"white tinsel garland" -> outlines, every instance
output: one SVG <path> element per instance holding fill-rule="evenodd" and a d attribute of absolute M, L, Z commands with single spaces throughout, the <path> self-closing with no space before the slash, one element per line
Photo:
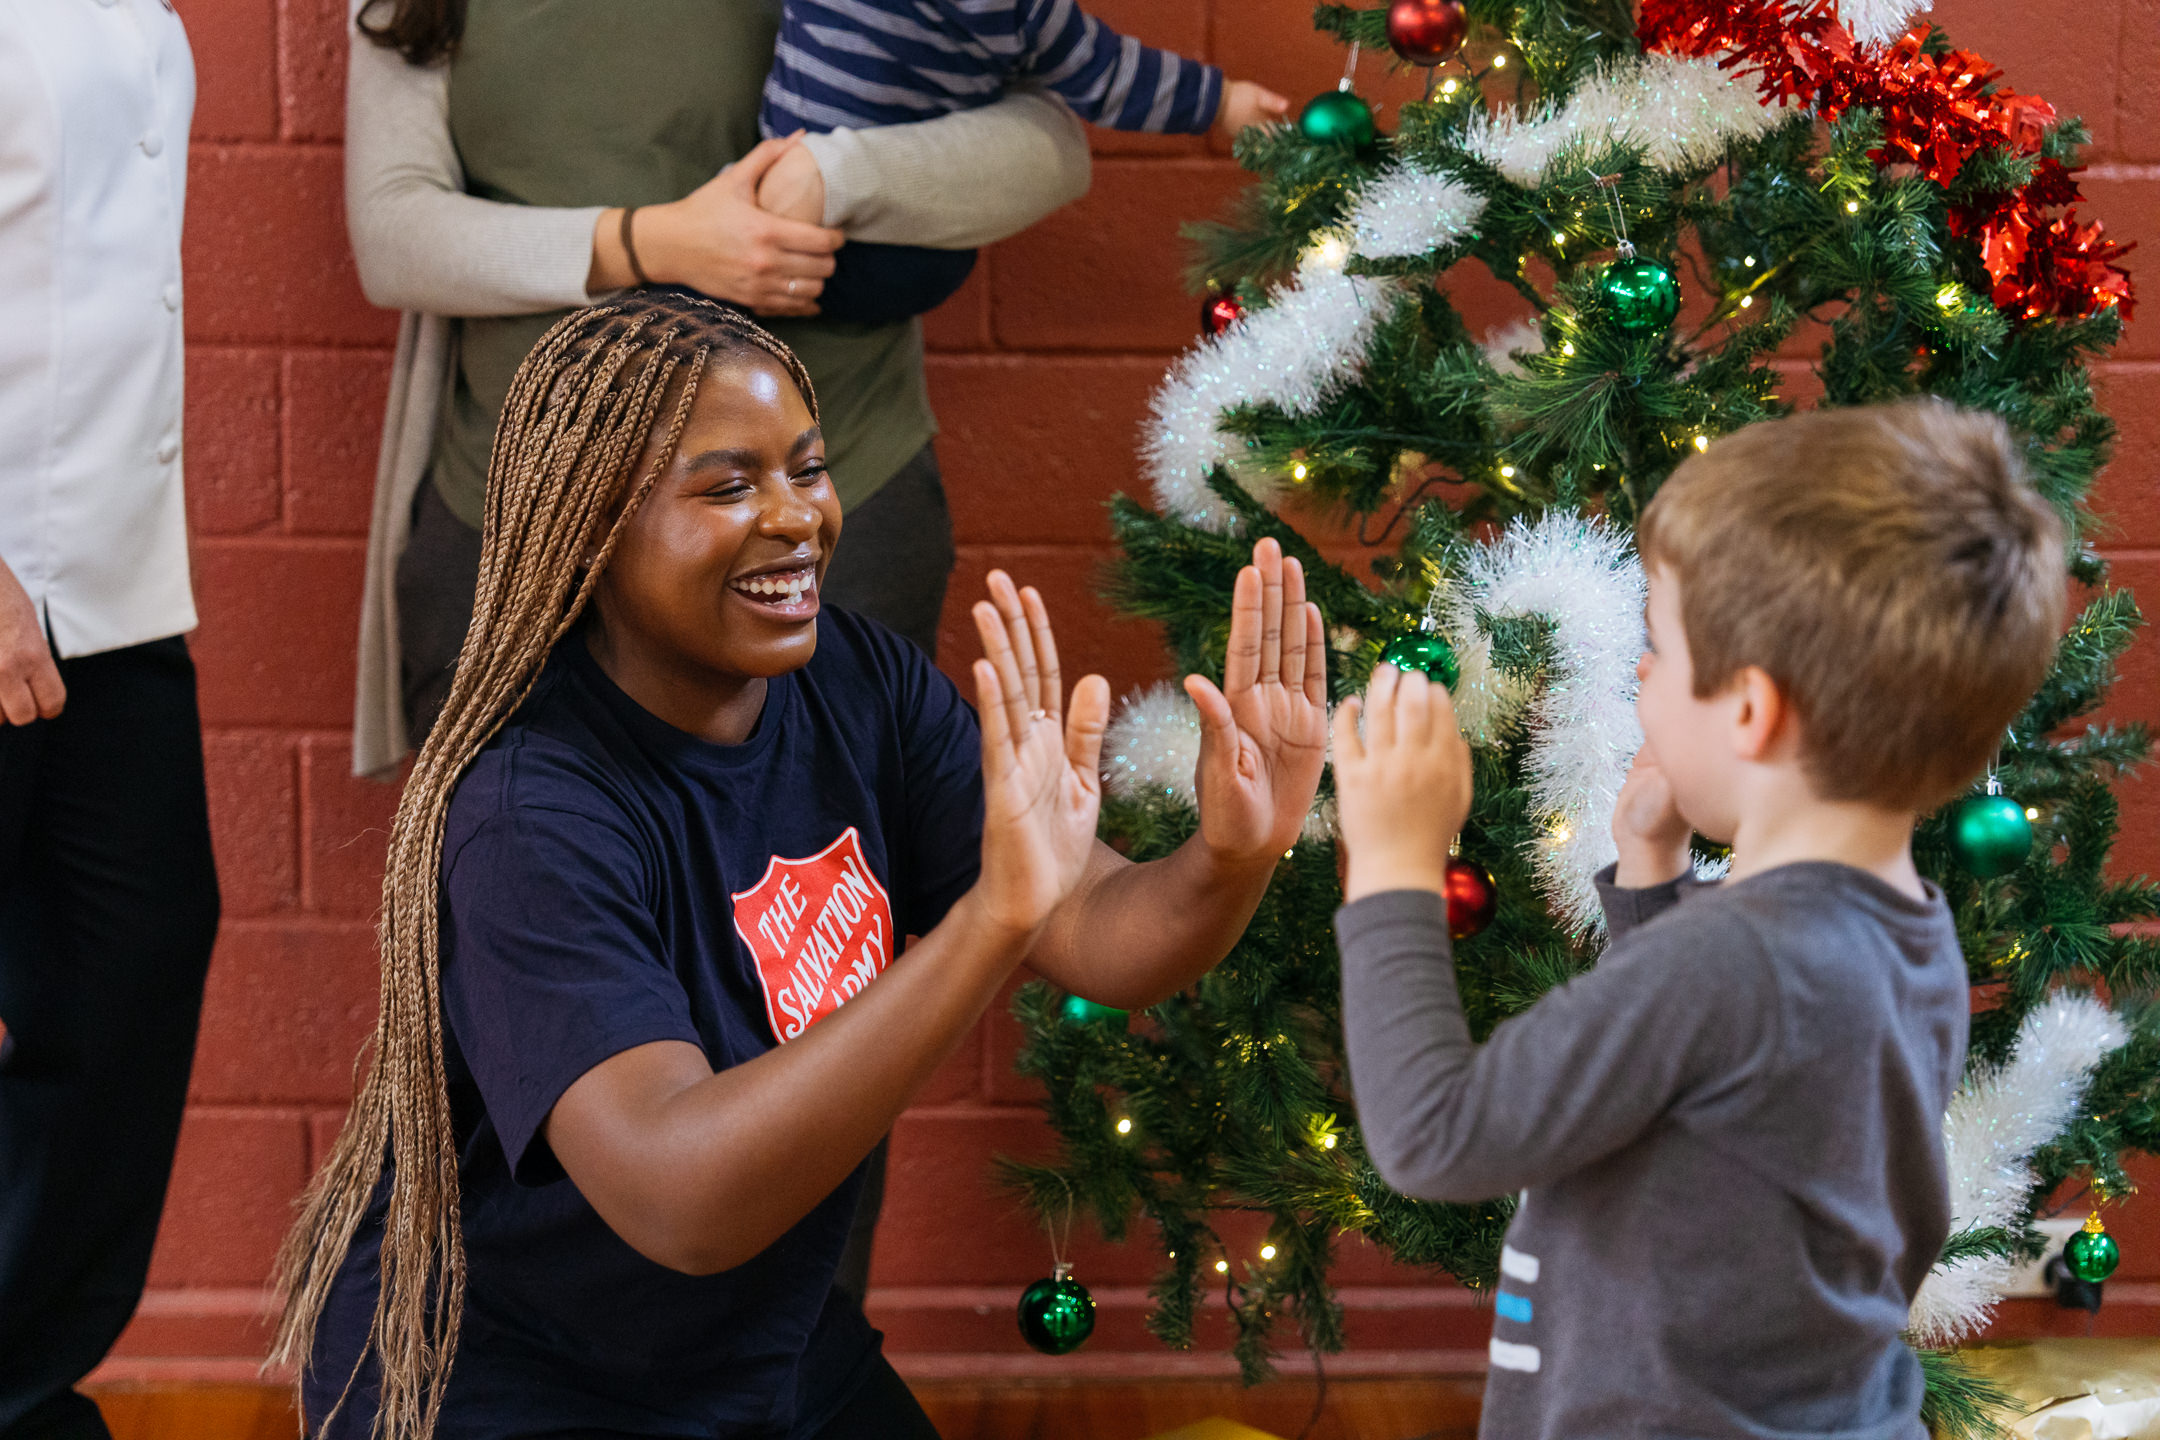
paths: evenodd
<path fill-rule="evenodd" d="M 1638 63 L 1622 62 L 1589 77 L 1562 105 L 1521 112 L 1504 108 L 1484 117 L 1474 117 L 1464 134 L 1463 146 L 1517 184 L 1535 188 L 1554 159 L 1577 142 L 1631 144 L 1642 148 L 1648 164 L 1667 171 L 1712 163 L 1733 140 L 1762 135 L 1780 123 L 1782 111 L 1764 105 L 1754 88 L 1719 69 L 1716 61 L 1650 53 Z"/>
<path fill-rule="evenodd" d="M 2034 1181 L 2028 1157 L 2062 1132 L 2073 1119 L 2094 1069 L 2129 1037 L 2121 1020 L 2090 995 L 2064 990 L 2030 1013 L 2021 1027 L 2013 1053 L 2002 1067 L 1973 1073 L 1953 1098 L 1943 1126 L 1954 1230 L 2017 1224 Z M 1917 1344 L 1948 1346 L 1984 1326 L 2014 1271 L 2014 1261 L 2000 1257 L 1969 1257 L 1935 1266 L 1911 1306 L 1907 1332 Z"/>
<path fill-rule="evenodd" d="M 1929 0 L 1853 0 L 1840 0 L 1838 8 L 1840 18 L 1856 39 L 1863 44 L 1877 44 L 1897 38 L 1908 28 L 1913 16 L 1932 9 Z"/>
<path fill-rule="evenodd" d="M 1399 163 L 1362 189 L 1348 222 L 1355 254 L 1371 258 L 1419 256 L 1469 235 L 1487 204 L 1485 198 L 1452 177 Z"/>
<path fill-rule="evenodd" d="M 1462 670 L 1454 693 L 1458 717 L 1469 743 L 1487 747 L 1505 739 L 1529 704 L 1530 739 L 1526 759 L 1533 817 L 1545 832 L 1532 858 L 1535 871 L 1557 917 L 1576 935 L 1592 933 L 1604 923 L 1593 876 L 1617 855 L 1610 831 L 1615 799 L 1642 738 L 1634 708 L 1635 668 L 1643 647 L 1644 574 L 1623 534 L 1600 520 L 1558 513 L 1513 525 L 1494 543 L 1475 550 L 1455 583 L 1436 588 L 1427 608 L 1455 649 Z M 1553 623 L 1551 670 L 1538 694 L 1494 665 L 1490 638 L 1478 627 L 1479 612 L 1495 618 L 1544 616 Z"/>
<path fill-rule="evenodd" d="M 1103 749 L 1104 781 L 1111 794 L 1127 801 L 1164 800 L 1197 811 L 1196 772 L 1200 753 L 1201 723 L 1197 710 L 1179 684 L 1160 682 L 1126 698 L 1106 730 Z M 1336 816 L 1332 798 L 1318 797 L 1302 826 L 1302 839 L 1318 840 L 1335 834 Z"/>
<path fill-rule="evenodd" d="M 1159 509 L 1187 523 L 1221 533 L 1234 527 L 1237 514 L 1206 483 L 1210 471 L 1233 464 L 1235 441 L 1216 427 L 1222 413 L 1241 405 L 1270 404 L 1291 415 L 1310 414 L 1360 373 L 1367 346 L 1392 287 L 1390 281 L 1341 273 L 1348 246 L 1340 240 L 1314 248 L 1292 283 L 1275 292 L 1269 304 L 1181 356 L 1153 398 L 1141 449 Z M 1268 479 L 1239 473 L 1237 479 L 1265 503 L 1274 488 Z"/>

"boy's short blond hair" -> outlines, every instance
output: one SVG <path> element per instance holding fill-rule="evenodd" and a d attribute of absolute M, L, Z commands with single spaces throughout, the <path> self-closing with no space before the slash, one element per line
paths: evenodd
<path fill-rule="evenodd" d="M 1981 774 L 2010 724 L 2049 671 L 2066 604 L 2064 534 L 2059 517 L 2027 482 L 2020 450 L 2001 418 L 1924 399 L 1888 405 L 1817 410 L 1746 427 L 1685 461 L 1663 486 L 1638 523 L 1637 542 L 1646 567 L 1667 569 L 1677 582 L 1696 696 L 1714 695 L 1747 665 L 1763 668 L 1796 707 L 1808 778 L 1822 797 L 1929 811 Z"/>

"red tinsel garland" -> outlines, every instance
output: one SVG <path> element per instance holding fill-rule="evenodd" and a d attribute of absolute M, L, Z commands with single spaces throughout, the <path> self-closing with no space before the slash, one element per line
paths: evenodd
<path fill-rule="evenodd" d="M 2038 159 L 2031 182 L 2010 191 L 1976 196 L 1950 206 L 1951 232 L 1976 239 L 1999 308 L 2027 319 L 2045 315 L 2084 316 L 2103 306 L 2120 305 L 2126 318 L 2134 306 L 2130 276 L 2115 262 L 2131 248 L 2105 239 L 2100 222 L 2078 223 L 2074 172 L 2040 153 L 2041 141 L 2057 114 L 2045 100 L 1992 86 L 2002 73 L 1976 54 L 1955 50 L 1932 56 L 1923 47 L 1931 27 L 1924 20 L 1887 46 L 1862 46 L 1840 22 L 1832 0 L 1643 0 L 1638 33 L 1647 49 L 1717 60 L 1722 68 L 1756 76 L 1766 102 L 1794 101 L 1831 120 L 1858 105 L 1881 114 L 1885 140 L 1871 156 L 1879 163 L 1906 162 L 1947 188 L 1974 153 L 1999 146 Z"/>

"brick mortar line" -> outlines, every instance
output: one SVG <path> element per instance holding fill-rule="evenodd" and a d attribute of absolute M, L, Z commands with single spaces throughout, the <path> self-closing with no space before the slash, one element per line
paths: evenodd
<path fill-rule="evenodd" d="M 224 158 L 232 156 L 293 154 L 342 154 L 345 147 L 342 139 L 334 140 L 245 136 L 216 136 L 190 135 L 190 159 L 197 155 L 208 153 Z"/>
<path fill-rule="evenodd" d="M 272 1118 L 304 1124 L 309 1123 L 318 1111 L 300 1103 L 285 1101 L 268 1101 L 257 1103 L 225 1101 L 203 1101 L 187 1103 L 184 1113 L 190 1118 L 217 1119 L 253 1119 Z"/>
<path fill-rule="evenodd" d="M 337 352 L 366 353 L 388 356 L 394 353 L 394 345 L 378 340 L 364 341 L 286 337 L 239 338 L 217 335 L 189 334 L 184 343 L 187 350 L 203 349 L 333 353 Z M 369 310 L 388 315 L 398 313 L 369 306 Z"/>
<path fill-rule="evenodd" d="M 248 916 L 237 916 L 221 921 L 220 935 L 237 932 L 256 933 L 310 929 L 371 931 L 374 927 L 373 919 L 360 916 L 344 916 L 296 910 L 288 913 Z"/>

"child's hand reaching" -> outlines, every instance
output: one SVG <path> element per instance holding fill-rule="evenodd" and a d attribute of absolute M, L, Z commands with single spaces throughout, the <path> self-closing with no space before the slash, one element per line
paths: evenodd
<path fill-rule="evenodd" d="M 1646 744 L 1636 755 L 1615 803 L 1612 832 L 1619 852 L 1615 883 L 1626 888 L 1643 888 L 1663 884 L 1685 873 L 1690 867 L 1689 843 L 1693 829 L 1677 809 L 1669 779 Z"/>
<path fill-rule="evenodd" d="M 1250 125 L 1282 122 L 1288 118 L 1289 100 L 1250 81 L 1226 81 L 1215 125 L 1216 130 L 1227 139 L 1234 139 L 1239 132 Z"/>
<path fill-rule="evenodd" d="M 813 225 L 823 225 L 826 191 L 822 172 L 812 152 L 795 137 L 788 137 L 792 141 L 759 179 L 755 194 L 756 206 L 769 213 Z"/>
<path fill-rule="evenodd" d="M 1472 797 L 1471 756 L 1458 727 L 1448 692 L 1419 673 L 1400 671 L 1385 663 L 1375 669 L 1365 697 L 1348 699 L 1338 708 L 1333 727 L 1333 766 L 1341 832 L 1349 856 L 1344 896 L 1351 901 L 1392 889 L 1444 890 L 1448 852 L 1467 815 Z"/>
<path fill-rule="evenodd" d="M 1032 936 L 1079 883 L 1094 844 L 1100 799 L 1099 756 L 1110 704 L 1109 684 L 1099 675 L 1086 676 L 1075 686 L 1069 717 L 1065 714 L 1057 652 L 1044 605 L 1034 587 L 1017 591 L 1007 573 L 994 569 L 987 578 L 992 601 L 976 603 L 972 613 L 987 656 L 973 665 L 982 730 L 985 812 L 982 869 L 976 892 L 989 919 L 1011 932 Z"/>

